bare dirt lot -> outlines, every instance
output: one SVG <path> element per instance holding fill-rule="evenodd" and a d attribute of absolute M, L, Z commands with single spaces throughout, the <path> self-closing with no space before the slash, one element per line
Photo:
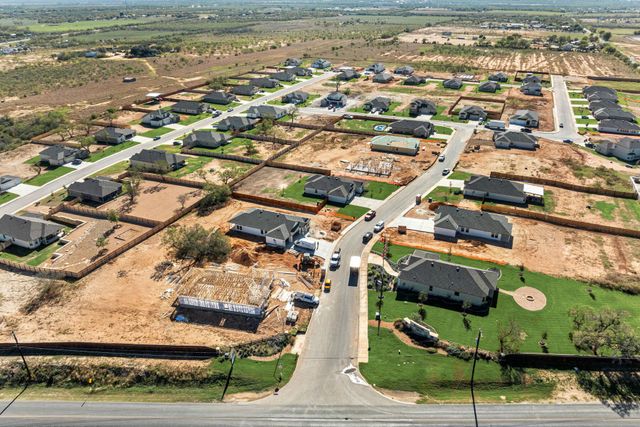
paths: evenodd
<path fill-rule="evenodd" d="M 394 242 L 409 245 L 416 245 L 446 253 L 451 249 L 453 255 L 476 257 L 500 263 L 505 262 L 512 265 L 523 265 L 528 269 L 556 276 L 563 276 L 588 281 L 619 282 L 624 277 L 632 277 L 637 281 L 640 268 L 640 240 L 583 231 L 560 227 L 537 221 L 510 217 L 509 220 L 513 223 L 514 245 L 512 249 L 503 248 L 474 241 L 459 240 L 456 244 L 433 239 L 433 234 L 411 231 L 404 235 L 398 234 L 396 229 L 389 229 L 389 235 Z"/>
<path fill-rule="evenodd" d="M 514 149 L 510 150 L 497 149 L 487 143 L 491 138 L 490 133 L 483 133 L 477 135 L 468 145 L 473 145 L 485 141 L 488 145 L 482 145 L 479 152 L 466 152 L 462 155 L 458 166 L 459 170 L 478 174 L 489 175 L 491 171 L 495 171 L 558 180 L 575 184 L 600 187 L 628 191 L 632 190 L 629 178 L 629 170 L 622 165 L 602 157 L 597 156 L 573 145 L 559 143 L 541 139 L 539 149 L 532 151 Z"/>
<path fill-rule="evenodd" d="M 548 91 L 543 91 L 543 96 L 539 97 L 535 96 L 530 96 L 522 94 L 518 88 L 510 88 L 508 94 L 505 109 L 502 118 L 506 123 L 516 110 L 526 109 L 537 112 L 539 116 L 539 130 L 544 131 L 553 131 L 555 127 L 553 115 L 553 107 L 554 105 L 552 93 Z"/>
<path fill-rule="evenodd" d="M 187 195 L 184 205 L 188 205 L 196 200 L 201 194 L 200 190 L 187 187 L 151 181 L 143 181 L 140 186 L 140 194 L 136 198 L 135 203 L 131 204 L 128 196 L 124 195 L 100 206 L 100 210 L 107 210 L 114 209 L 127 214 L 154 220 L 162 221 L 170 218 L 181 208 L 181 204 L 179 200 L 181 195 Z"/>
<path fill-rule="evenodd" d="M 148 230 L 146 227 L 120 222 L 116 228 L 108 221 L 64 213 L 59 215 L 61 216 L 85 222 L 75 228 L 63 238 L 68 243 L 55 252 L 60 256 L 50 260 L 42 266 L 48 267 L 78 271 L 97 259 L 101 250 L 96 245 L 96 240 L 103 236 L 107 237 L 107 243 L 102 253 L 105 254 L 128 242 Z"/>
<path fill-rule="evenodd" d="M 10 175 L 17 176 L 25 180 L 30 178 L 36 175 L 36 172 L 30 164 L 24 162 L 38 155 L 40 151 L 44 150 L 46 146 L 34 144 L 24 144 L 18 148 L 0 153 L 0 175 Z"/>
<path fill-rule="evenodd" d="M 323 132 L 294 149 L 277 160 L 293 164 L 306 164 L 312 166 L 330 169 L 336 174 L 362 178 L 368 176 L 361 173 L 353 173 L 346 169 L 351 164 L 361 161 L 369 161 L 373 164 L 383 161 L 392 161 L 393 165 L 390 177 L 376 176 L 375 179 L 396 183 L 403 182 L 422 173 L 430 167 L 436 156 L 431 151 L 441 151 L 437 143 L 421 141 L 421 150 L 417 156 L 396 155 L 387 153 L 375 152 L 370 149 L 370 137 L 366 137 L 328 132 Z"/>
<path fill-rule="evenodd" d="M 201 180 L 201 174 L 204 173 L 204 178 L 209 182 L 216 184 L 222 184 L 223 182 L 220 173 L 223 171 L 230 169 L 234 171 L 233 177 L 240 175 L 256 165 L 235 161 L 211 158 L 211 161 L 198 170 L 184 176 L 183 177 L 184 179 L 197 180 L 195 181 Z"/>
<path fill-rule="evenodd" d="M 235 271 L 248 272 L 251 266 L 271 271 L 288 282 L 291 287 L 284 289 L 274 289 L 267 311 L 279 307 L 261 322 L 256 332 L 252 332 L 204 324 L 174 322 L 169 318 L 174 309 L 171 305 L 175 299 L 176 279 L 188 271 L 188 266 L 177 263 L 167 270 L 158 269 L 161 262 L 170 258 L 161 242 L 162 233 L 152 237 L 75 284 L 66 284 L 60 302 L 47 304 L 28 316 L 19 311 L 27 298 L 20 289 L 3 287 L 3 301 L 0 309 L 4 313 L 5 327 L 0 332 L 7 340 L 12 329 L 25 341 L 90 341 L 195 344 L 214 346 L 246 342 L 281 332 L 287 292 L 299 290 L 311 291 L 297 277 L 294 267 L 298 260 L 294 254 L 276 252 L 265 248 L 264 244 L 237 236 L 231 236 L 232 252 L 229 263 L 224 266 Z M 181 220 L 178 225 L 200 224 L 207 228 L 218 227 L 228 229 L 228 220 L 236 214 L 257 205 L 232 200 L 224 207 L 204 217 L 190 215 Z M 305 324 L 308 320 L 310 311 L 302 309 L 299 322 Z M 0 271 L 0 281 L 12 280 L 14 274 Z M 319 274 L 317 270 L 309 272 L 317 278 Z"/>
<path fill-rule="evenodd" d="M 241 193 L 245 193 L 265 197 L 282 198 L 280 195 L 282 191 L 295 182 L 312 175 L 308 173 L 284 169 L 269 167 L 265 167 L 260 170 L 240 183 L 236 190 Z"/>

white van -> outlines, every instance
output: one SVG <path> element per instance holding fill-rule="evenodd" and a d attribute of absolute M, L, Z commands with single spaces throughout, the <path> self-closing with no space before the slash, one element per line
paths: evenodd
<path fill-rule="evenodd" d="M 314 251 L 318 249 L 319 243 L 315 240 L 308 238 L 303 238 L 294 242 L 295 246 L 296 246 L 300 248 L 309 250 Z"/>
<path fill-rule="evenodd" d="M 493 130 L 503 131 L 506 129 L 506 125 L 504 121 L 496 120 L 490 120 L 485 126 L 485 128 Z"/>

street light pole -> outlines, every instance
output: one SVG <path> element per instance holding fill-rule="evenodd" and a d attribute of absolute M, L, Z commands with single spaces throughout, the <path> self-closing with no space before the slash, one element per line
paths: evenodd
<path fill-rule="evenodd" d="M 482 332 L 480 328 L 476 340 L 476 345 L 474 354 L 473 359 L 471 378 L 470 384 L 473 409 L 475 422 L 475 426 L 478 427 L 478 420 L 477 415 L 475 398 L 474 391 L 474 379 L 477 357 L 480 340 L 482 336 Z"/>

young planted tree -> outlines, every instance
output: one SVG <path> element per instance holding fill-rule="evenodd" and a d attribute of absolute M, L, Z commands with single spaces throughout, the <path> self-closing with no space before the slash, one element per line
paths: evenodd
<path fill-rule="evenodd" d="M 231 246 L 227 237 L 218 230 L 206 229 L 199 224 L 191 226 L 175 226 L 169 227 L 162 239 L 164 245 L 167 246 L 175 258 L 193 260 L 194 263 L 199 264 L 205 261 L 220 263 L 226 260 L 231 250 Z"/>
<path fill-rule="evenodd" d="M 113 126 L 113 122 L 114 120 L 117 116 L 117 109 L 115 108 L 108 108 L 106 111 L 106 116 L 109 123 L 109 126 Z"/>
<path fill-rule="evenodd" d="M 106 247 L 108 243 L 108 239 L 104 236 L 101 236 L 97 238 L 95 243 L 97 248 L 99 249 L 99 253 L 100 255 L 104 253 L 106 251 Z"/>
<path fill-rule="evenodd" d="M 130 173 L 129 178 L 123 182 L 123 187 L 129 198 L 131 204 L 135 203 L 136 199 L 139 194 L 140 188 L 142 181 L 142 176 L 139 171 L 132 170 Z"/>
<path fill-rule="evenodd" d="M 221 169 L 223 170 L 218 171 L 218 175 L 223 184 L 224 185 L 228 185 L 228 183 L 237 177 L 241 172 L 240 168 L 233 166 L 234 167 L 226 168 Z"/>
<path fill-rule="evenodd" d="M 184 193 L 182 194 L 180 194 L 177 199 L 181 206 L 181 210 L 183 210 L 185 206 L 187 199 L 188 201 L 189 195 Z"/>
<path fill-rule="evenodd" d="M 38 176 L 41 174 L 42 170 L 42 166 L 40 162 L 36 162 L 30 166 L 30 169 L 36 173 L 36 176 Z"/>
<path fill-rule="evenodd" d="M 518 351 L 523 341 L 523 332 L 519 324 L 514 319 L 510 319 L 506 324 L 500 320 L 498 323 L 498 330 L 499 352 L 502 353 L 514 353 Z"/>
<path fill-rule="evenodd" d="M 294 105 L 291 110 L 289 114 L 290 118 L 290 128 L 292 127 L 295 121 L 299 115 L 299 110 L 298 106 Z"/>
<path fill-rule="evenodd" d="M 107 220 L 113 224 L 113 229 L 118 228 L 120 216 L 117 210 L 113 209 L 109 209 L 106 213 Z"/>
<path fill-rule="evenodd" d="M 259 153 L 258 149 L 256 148 L 255 144 L 251 139 L 244 144 L 245 146 L 245 155 L 246 155 L 250 157 L 255 155 Z"/>

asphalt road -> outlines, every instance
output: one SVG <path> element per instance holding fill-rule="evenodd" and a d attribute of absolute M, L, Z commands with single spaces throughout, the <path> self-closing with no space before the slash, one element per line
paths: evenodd
<path fill-rule="evenodd" d="M 554 106 L 555 130 L 552 132 L 534 132 L 534 135 L 558 141 L 562 141 L 566 139 L 570 139 L 577 143 L 583 143 L 584 138 L 578 134 L 572 110 L 571 103 L 567 90 L 566 84 L 563 76 L 555 75 L 551 75 L 554 101 Z M 560 123 L 564 126 L 562 128 L 558 127 Z"/>
<path fill-rule="evenodd" d="M 210 127 L 214 124 L 228 117 L 244 112 L 252 106 L 262 104 L 281 97 L 285 94 L 293 91 L 300 90 L 315 83 L 331 78 L 335 73 L 328 72 L 283 88 L 273 93 L 267 93 L 261 97 L 235 107 L 233 112 L 225 112 L 216 118 L 207 118 L 162 135 L 160 139 L 141 143 L 92 163 L 88 166 L 68 173 L 56 179 L 49 182 L 30 193 L 6 203 L 0 206 L 0 216 L 9 213 L 15 213 L 75 182 L 83 179 L 105 168 L 122 161 L 127 160 L 133 155 L 145 149 L 150 149 L 160 145 L 170 143 L 177 138 L 200 128 Z"/>

